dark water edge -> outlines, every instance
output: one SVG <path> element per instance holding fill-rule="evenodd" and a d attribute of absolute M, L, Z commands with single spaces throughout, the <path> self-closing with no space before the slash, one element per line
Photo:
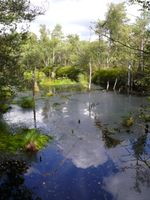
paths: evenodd
<path fill-rule="evenodd" d="M 36 110 L 37 128 L 41 130 L 46 134 L 53 135 L 55 139 L 53 143 L 48 145 L 45 149 L 34 154 L 21 154 L 13 156 L 9 155 L 5 156 L 1 152 L 0 172 L 1 176 L 0 181 L 0 199 L 4 200 L 7 199 L 31 199 L 54 200 L 108 200 L 149 200 L 150 192 L 150 165 L 149 161 L 150 151 L 150 135 L 149 130 L 145 135 L 145 124 L 137 120 L 134 125 L 129 131 L 121 125 L 122 117 L 132 113 L 137 114 L 140 106 L 147 106 L 148 103 L 145 97 L 128 96 L 111 92 L 94 91 L 89 93 L 85 92 L 73 93 L 63 93 L 50 98 L 46 98 L 38 99 L 36 103 Z M 20 126 L 33 128 L 33 112 L 29 110 L 24 110 L 14 104 L 12 110 L 5 114 L 4 118 L 10 125 L 14 129 Z M 111 131 L 107 136 L 104 132 L 106 129 Z"/>

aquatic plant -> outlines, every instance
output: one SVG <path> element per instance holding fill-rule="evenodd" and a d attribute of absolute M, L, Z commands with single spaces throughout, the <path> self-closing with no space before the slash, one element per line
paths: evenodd
<path fill-rule="evenodd" d="M 22 97 L 18 102 L 19 105 L 23 108 L 34 108 L 35 104 L 35 103 L 32 97 L 26 96 L 24 97 Z"/>
<path fill-rule="evenodd" d="M 121 142 L 121 141 L 117 139 L 112 137 L 111 135 L 115 133 L 114 130 L 115 129 L 110 129 L 109 127 L 109 129 L 105 127 L 105 128 L 100 129 L 102 130 L 102 138 L 105 143 L 105 146 L 108 148 L 113 148 L 120 144 Z"/>
<path fill-rule="evenodd" d="M 41 134 L 38 130 L 34 129 L 24 129 L 19 132 L 21 133 L 12 134 L 8 133 L 4 133 L 0 132 L 0 151 L 6 151 L 10 152 L 15 153 L 18 151 L 29 151 L 34 152 L 39 150 L 43 148 L 48 142 L 52 140 L 52 137 L 47 135 Z"/>
<path fill-rule="evenodd" d="M 150 122 L 150 115 L 145 113 L 143 113 L 139 115 L 139 117 L 142 121 L 146 122 Z"/>
<path fill-rule="evenodd" d="M 0 102 L 0 112 L 2 113 L 6 113 L 10 108 L 11 110 L 11 106 L 7 104 L 2 103 L 2 105 Z"/>
<path fill-rule="evenodd" d="M 50 97 L 54 95 L 52 92 L 52 91 L 50 91 L 46 94 L 49 98 Z"/>
<path fill-rule="evenodd" d="M 130 127 L 134 124 L 134 120 L 132 116 L 128 115 L 130 116 L 123 117 L 122 125 L 126 127 Z"/>

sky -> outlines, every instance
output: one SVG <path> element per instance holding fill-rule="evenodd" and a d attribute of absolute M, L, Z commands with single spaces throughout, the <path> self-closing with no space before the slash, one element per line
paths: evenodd
<path fill-rule="evenodd" d="M 124 0 L 43 0 L 31 0 L 32 3 L 36 5 L 44 6 L 46 8 L 46 12 L 43 16 L 37 17 L 35 21 L 31 23 L 30 31 L 34 32 L 38 35 L 39 34 L 39 30 L 40 24 L 45 24 L 47 28 L 51 31 L 53 30 L 56 24 L 60 24 L 62 26 L 62 30 L 65 35 L 70 34 L 77 34 L 79 35 L 81 40 L 88 40 L 91 36 L 92 38 L 92 34 L 89 27 L 90 27 L 92 23 L 97 21 L 99 19 L 103 20 L 104 18 L 105 20 L 105 15 L 108 8 L 108 6 L 111 2 L 115 3 L 119 3 L 123 1 Z M 131 6 L 127 8 L 128 12 L 128 13 L 132 13 L 133 15 L 137 15 L 137 10 L 135 7 Z M 93 36 L 94 38 L 94 33 Z"/>

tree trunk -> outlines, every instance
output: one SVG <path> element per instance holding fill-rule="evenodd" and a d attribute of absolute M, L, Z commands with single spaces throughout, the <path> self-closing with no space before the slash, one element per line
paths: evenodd
<path fill-rule="evenodd" d="M 114 91 L 116 89 L 117 81 L 118 81 L 116 77 L 115 82 L 113 88 Z"/>
<path fill-rule="evenodd" d="M 92 69 L 91 60 L 90 58 L 89 67 L 89 90 L 91 90 L 91 86 L 92 74 Z"/>
<path fill-rule="evenodd" d="M 144 44 L 144 40 L 142 37 L 140 47 L 141 52 L 140 50 L 139 61 L 139 65 L 138 70 L 140 71 L 144 71 L 144 60 L 143 56 Z"/>
<path fill-rule="evenodd" d="M 34 124 L 34 128 L 38 127 L 37 126 L 36 123 L 36 115 L 35 102 L 35 81 L 36 83 L 35 78 L 35 68 L 32 73 L 32 93 L 34 105 L 33 108 L 33 112 Z"/>
<path fill-rule="evenodd" d="M 109 89 L 109 81 L 107 81 L 107 84 L 106 91 L 110 90 Z"/>

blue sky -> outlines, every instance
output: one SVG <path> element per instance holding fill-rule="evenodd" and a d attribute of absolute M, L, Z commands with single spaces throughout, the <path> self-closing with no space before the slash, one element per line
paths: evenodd
<path fill-rule="evenodd" d="M 37 19 L 33 22 L 32 22 L 30 30 L 35 33 L 38 34 L 40 24 L 45 24 L 50 31 L 53 30 L 53 29 L 56 24 L 60 24 L 65 35 L 70 34 L 77 34 L 79 35 L 81 39 L 88 39 L 90 36 L 90 32 L 89 27 L 91 24 L 91 22 L 95 22 L 99 19 L 104 19 L 108 6 L 111 2 L 118 3 L 124 1 L 122 0 L 43 0 L 31 0 L 32 3 L 36 5 L 43 5 L 46 9 L 46 11 L 44 15 L 36 18 Z M 137 15 L 135 7 L 136 6 L 132 7 L 130 6 L 127 11 L 133 14 Z"/>

